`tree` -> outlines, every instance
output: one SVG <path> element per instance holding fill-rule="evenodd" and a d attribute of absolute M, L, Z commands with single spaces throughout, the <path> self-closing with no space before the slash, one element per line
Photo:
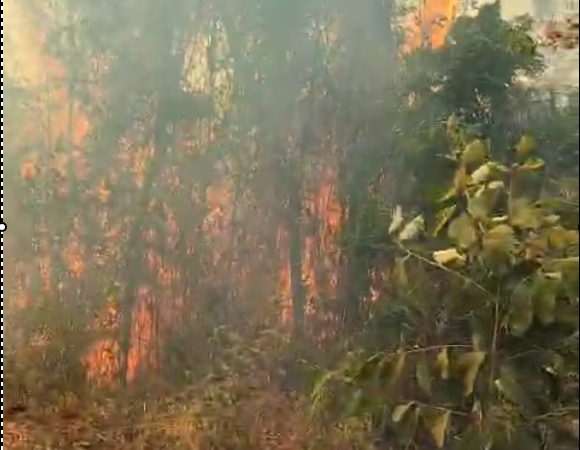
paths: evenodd
<path fill-rule="evenodd" d="M 466 140 L 466 133 L 451 120 L 449 130 L 451 153 L 445 156 L 456 163 L 456 172 L 447 195 L 438 204 L 438 223 L 428 231 L 431 238 L 451 243 L 451 247 L 433 251 L 431 258 L 423 253 L 432 245 L 410 244 L 422 231 L 416 218 L 406 225 L 397 216 L 391 228 L 409 266 L 416 260 L 433 291 L 438 275 L 433 269 L 449 277 L 436 292 L 427 297 L 424 288 L 407 292 L 405 323 L 399 346 L 373 355 L 360 364 L 349 365 L 335 374 L 339 380 L 348 380 L 358 393 L 356 398 L 366 401 L 348 413 L 381 411 L 383 430 L 389 430 L 389 439 L 400 441 L 403 448 L 416 439 L 426 439 L 439 448 L 474 448 L 482 446 L 499 450 L 523 446 L 532 450 L 574 441 L 572 421 L 578 410 L 578 230 L 562 224 L 559 204 L 526 190 L 525 179 L 543 167 L 543 161 L 534 156 L 531 137 L 523 136 L 517 148 L 516 160 L 507 163 L 485 159 L 490 151 L 481 140 Z M 408 277 L 418 276 L 415 268 L 409 271 Z"/>
<path fill-rule="evenodd" d="M 312 397 L 316 406 L 330 400 L 329 410 L 351 416 L 370 420 L 387 445 L 402 449 L 414 444 L 424 448 L 538 448 L 574 441 L 573 421 L 577 413 L 578 278 L 575 274 L 578 263 L 578 205 L 564 200 L 549 186 L 551 181 L 559 184 L 566 176 L 551 159 L 547 165 L 539 156 L 553 154 L 554 139 L 568 139 L 578 127 L 574 125 L 562 132 L 575 113 L 538 102 L 535 92 L 527 91 L 512 81 L 520 70 L 537 71 L 542 62 L 526 32 L 528 25 L 502 22 L 496 5 L 482 9 L 480 16 L 459 21 L 451 32 L 450 42 L 440 50 L 422 49 L 408 57 L 407 75 L 420 66 L 425 72 L 411 79 L 407 106 L 399 119 L 405 127 L 396 142 L 405 168 L 395 184 L 405 195 L 396 197 L 415 218 L 405 223 L 401 207 L 397 209 L 390 229 L 395 241 L 379 232 L 363 244 L 382 252 L 391 263 L 388 296 L 380 296 L 371 311 L 375 315 L 340 368 L 323 376 Z M 359 216 L 365 226 L 375 230 L 383 203 L 367 203 L 373 213 Z M 543 148 L 524 131 L 533 127 Z M 415 189 L 405 189 L 410 183 L 407 170 L 414 172 Z M 483 61 L 502 60 L 501 68 L 491 63 L 479 66 Z M 553 128 L 553 120 L 559 120 L 561 128 Z M 530 107 L 532 114 L 519 114 Z M 390 226 L 382 222 L 382 231 Z"/>

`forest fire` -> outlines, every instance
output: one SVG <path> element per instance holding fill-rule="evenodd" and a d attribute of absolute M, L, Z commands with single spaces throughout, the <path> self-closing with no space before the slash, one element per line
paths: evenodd
<path fill-rule="evenodd" d="M 308 212 L 310 222 L 318 224 L 310 228 L 300 225 L 302 236 L 302 276 L 309 313 L 314 313 L 313 308 L 316 299 L 337 297 L 340 255 L 336 244 L 344 214 L 336 193 L 336 174 L 329 171 L 307 198 L 302 209 Z M 127 379 L 135 379 L 141 370 L 155 370 L 159 363 L 157 339 L 162 339 L 156 314 L 176 307 L 166 294 L 154 294 L 145 286 L 141 286 L 133 315 Z M 9 2 L 14 10 L 13 16 L 20 17 L 21 40 L 18 44 L 27 51 L 19 51 L 28 58 L 22 62 L 26 80 L 35 85 L 41 86 L 48 79 L 63 80 L 67 73 L 59 62 L 46 56 L 42 48 L 46 31 L 41 25 L 45 20 L 37 15 L 44 10 L 37 5 L 33 8 L 36 18 L 21 3 Z M 456 14 L 457 0 L 427 0 L 411 18 L 406 50 L 411 50 L 423 45 L 441 46 Z M 233 229 L 232 217 L 233 187 L 209 186 L 207 190 L 208 212 L 203 225 L 204 233 L 213 239 L 212 256 L 214 265 L 218 265 L 221 257 L 232 238 L 228 235 Z M 65 88 L 61 83 L 52 89 L 51 95 L 59 108 L 56 115 L 52 112 L 50 131 L 47 135 L 48 148 L 55 146 L 66 135 L 74 147 L 80 147 L 90 130 L 89 119 L 76 104 L 71 105 Z M 119 379 L 121 349 L 114 338 L 106 338 L 95 343 L 84 359 L 90 378 L 102 383 L 112 383 Z M 283 299 L 282 320 L 289 324 L 292 320 L 292 273 L 288 257 L 288 230 L 280 224 L 278 235 L 278 250 L 280 255 L 279 294 Z M 70 274 L 78 279 L 84 274 L 86 253 L 72 234 L 63 254 Z M 117 300 L 108 302 L 108 307 L 98 322 L 113 334 L 119 329 Z M 137 184 L 142 185 L 149 149 L 143 148 L 138 161 L 123 161 L 133 167 Z M 22 168 L 22 178 L 33 179 L 38 175 L 38 154 L 34 155 Z M 152 255 L 150 270 L 158 272 L 161 278 L 172 277 L 172 271 L 161 259 Z M 111 200 L 111 192 L 105 179 L 95 189 L 95 194 L 104 206 Z M 81 178 L 84 171 L 82 152 L 74 151 L 75 175 Z M 180 228 L 168 218 L 166 225 L 175 247 Z M 61 160 L 57 168 L 64 178 L 69 160 Z M 171 216 L 170 211 L 160 211 L 162 216 Z M 175 187 L 179 187 L 179 181 L 174 175 Z M 304 222 L 298 216 L 297 221 Z"/>
<path fill-rule="evenodd" d="M 538 83 L 557 52 L 577 56 L 577 21 L 565 24 L 572 30 L 542 29 L 540 21 L 512 17 L 501 2 L 424 1 L 403 23 L 399 0 L 200 0 L 95 2 L 91 0 L 9 0 L 13 29 L 27 35 L 11 47 L 13 59 L 22 51 L 24 66 L 5 75 L 4 176 L 7 192 L 1 218 L 15 225 L 2 235 L 6 260 L 3 341 L 5 421 L 4 445 L 9 450 L 45 448 L 325 450 L 434 448 L 578 448 L 578 88 L 554 92 Z M 576 1 L 558 6 L 574 9 Z"/>

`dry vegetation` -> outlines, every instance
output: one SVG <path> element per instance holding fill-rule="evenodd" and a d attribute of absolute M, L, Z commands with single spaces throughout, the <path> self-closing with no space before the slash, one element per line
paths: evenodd
<path fill-rule="evenodd" d="M 5 377 L 4 406 L 4 445 L 8 450 L 57 449 L 117 449 L 234 450 L 249 449 L 272 450 L 310 450 L 367 448 L 369 430 L 362 420 L 336 427 L 328 427 L 314 416 L 309 396 L 280 389 L 273 379 L 274 372 L 265 369 L 264 359 L 274 355 L 259 352 L 255 347 L 256 355 L 251 359 L 236 359 L 237 369 L 228 366 L 225 360 L 220 372 L 199 380 L 190 387 L 182 385 L 178 388 L 165 381 L 137 383 L 128 388 L 103 390 L 87 387 L 75 390 L 59 385 L 49 386 L 47 374 L 32 376 L 30 364 L 26 368 L 27 380 Z M 242 344 L 249 347 L 252 341 L 246 341 Z"/>

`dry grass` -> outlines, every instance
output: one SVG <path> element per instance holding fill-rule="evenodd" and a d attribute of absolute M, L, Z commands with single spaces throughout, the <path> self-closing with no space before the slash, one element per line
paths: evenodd
<path fill-rule="evenodd" d="M 78 449 L 177 450 L 349 450 L 364 449 L 344 432 L 326 429 L 311 419 L 304 401 L 285 394 L 265 390 L 253 392 L 227 406 L 218 402 L 212 404 L 207 398 L 203 401 L 198 401 L 182 393 L 178 396 L 160 398 L 155 401 L 142 402 L 134 399 L 122 399 L 103 401 L 90 400 L 61 402 L 58 406 L 49 405 L 10 415 L 4 420 L 4 448 L 8 450 L 74 450 Z"/>

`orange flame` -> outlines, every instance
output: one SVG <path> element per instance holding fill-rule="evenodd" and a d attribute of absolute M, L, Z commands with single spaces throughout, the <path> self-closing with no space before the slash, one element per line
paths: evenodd
<path fill-rule="evenodd" d="M 418 10 L 409 16 L 407 20 L 407 27 L 408 37 L 403 49 L 404 52 L 408 52 L 424 46 L 437 48 L 443 45 L 456 17 L 458 12 L 459 0 L 424 0 Z"/>

